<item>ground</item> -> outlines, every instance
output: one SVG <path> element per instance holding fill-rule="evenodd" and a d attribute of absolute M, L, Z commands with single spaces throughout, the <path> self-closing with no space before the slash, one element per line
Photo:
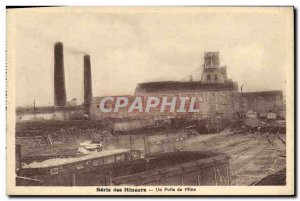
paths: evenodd
<path fill-rule="evenodd" d="M 274 173 L 284 170 L 286 166 L 285 149 L 285 144 L 274 135 L 255 133 L 234 134 L 230 131 L 225 131 L 218 134 L 200 136 L 195 139 L 191 139 L 187 142 L 186 146 L 188 150 L 211 151 L 224 153 L 230 157 L 231 179 L 233 185 L 259 185 L 259 182 L 264 178 Z M 279 135 L 284 141 L 285 139 L 285 135 Z"/>
<path fill-rule="evenodd" d="M 265 133 L 235 133 L 226 128 L 224 131 L 216 134 L 197 135 L 189 138 L 185 141 L 185 149 L 188 151 L 200 151 L 226 154 L 230 157 L 231 181 L 232 185 L 285 185 L 285 170 L 286 166 L 285 149 L 285 135 L 283 134 L 278 135 Z M 41 144 L 41 135 L 36 135 L 28 137 L 28 135 L 22 135 L 17 138 L 17 144 L 21 144 L 22 152 L 22 158 L 58 155 L 75 155 L 77 151 L 79 143 L 85 140 L 94 140 L 109 136 L 104 127 L 100 127 L 93 130 L 87 128 L 82 130 L 82 134 L 78 130 L 74 132 L 68 128 L 63 128 L 64 130 L 50 132 L 53 139 L 53 145 L 51 146 L 45 144 Z"/>

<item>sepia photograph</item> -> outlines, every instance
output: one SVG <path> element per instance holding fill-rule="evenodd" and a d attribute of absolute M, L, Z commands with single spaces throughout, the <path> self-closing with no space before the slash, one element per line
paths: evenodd
<path fill-rule="evenodd" d="M 38 7 L 34 8 L 7 8 L 7 56 L 7 165 L 7 194 L 12 195 L 206 195 L 294 195 L 294 7 L 288 7 Z"/>

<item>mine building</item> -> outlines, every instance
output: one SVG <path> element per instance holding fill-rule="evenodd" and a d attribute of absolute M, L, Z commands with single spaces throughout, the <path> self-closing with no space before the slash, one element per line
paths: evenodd
<path fill-rule="evenodd" d="M 224 118 L 242 118 L 248 111 L 252 111 L 256 113 L 258 118 L 266 118 L 268 114 L 273 113 L 278 117 L 285 117 L 285 110 L 283 100 L 283 94 L 281 90 L 269 91 L 245 92 L 239 92 L 238 83 L 229 78 L 227 74 L 227 66 L 221 66 L 219 52 L 204 52 L 204 61 L 202 75 L 200 81 L 195 81 L 191 78 L 188 82 L 170 81 L 139 83 L 136 87 L 134 94 L 134 96 L 128 95 L 125 97 L 133 98 L 136 96 L 147 97 L 151 96 L 162 97 L 169 97 L 173 96 L 180 97 L 197 97 L 197 102 L 200 112 L 196 113 L 164 113 L 157 111 L 145 114 L 146 113 L 129 113 L 124 110 L 117 113 L 115 112 L 102 113 L 99 109 L 99 102 L 103 97 L 94 97 L 90 109 L 91 119 L 116 118 L 147 118 L 152 117 L 156 119 L 172 118 L 177 117 L 184 117 L 193 119 Z"/>
<path fill-rule="evenodd" d="M 200 81 L 195 81 L 181 82 L 173 81 L 155 82 L 141 83 L 137 85 L 134 95 L 143 97 L 150 96 L 163 97 L 167 96 L 188 97 L 197 97 L 197 102 L 200 112 L 195 114 L 196 113 L 187 114 L 189 113 L 161 113 L 160 111 L 144 114 L 139 114 L 113 113 L 102 113 L 97 109 L 97 105 L 102 97 L 98 97 L 94 98 L 94 107 L 91 108 L 92 118 L 101 119 L 101 118 L 110 117 L 123 118 L 129 116 L 135 116 L 144 117 L 151 116 L 157 119 L 162 118 L 171 118 L 181 116 L 190 118 L 203 119 L 218 115 L 224 117 L 228 117 L 229 114 L 234 113 L 232 105 L 232 98 L 234 93 L 238 93 L 238 84 L 227 78 L 227 66 L 220 67 L 219 52 L 204 52 L 204 58 L 205 62 L 203 66 L 203 73 Z"/>
<path fill-rule="evenodd" d="M 44 110 L 34 106 L 33 113 L 26 110 L 17 110 L 17 122 L 28 121 L 34 121 L 38 119 L 45 120 L 62 120 L 83 119 L 100 120 L 105 118 L 130 119 L 168 119 L 172 118 L 203 119 L 220 119 L 241 118 L 248 112 L 252 117 L 263 118 L 285 118 L 285 107 L 282 91 L 239 92 L 238 83 L 229 78 L 227 74 L 227 66 L 220 65 L 220 57 L 219 52 L 204 52 L 204 63 L 201 77 L 196 82 L 191 75 L 189 81 L 182 82 L 176 81 L 167 81 L 140 83 L 136 86 L 134 94 L 124 95 L 129 99 L 133 99 L 138 96 L 146 99 L 146 97 L 153 96 L 161 98 L 166 97 L 187 97 L 191 103 L 191 97 L 196 97 L 196 105 L 200 112 L 195 113 L 185 112 L 187 113 L 151 111 L 147 113 L 131 112 L 127 112 L 125 108 L 117 112 L 110 112 L 104 113 L 100 111 L 99 106 L 100 100 L 105 97 L 93 97 L 92 90 L 92 78 L 91 61 L 89 55 L 84 55 L 83 59 L 84 79 L 84 100 L 83 104 L 77 104 L 76 99 L 72 99 L 71 101 L 67 101 L 66 92 L 64 66 L 63 44 L 59 42 L 54 44 L 54 105 L 51 110 Z M 117 93 L 114 98 L 121 97 Z"/>
<path fill-rule="evenodd" d="M 236 101 L 237 105 L 236 106 L 236 110 L 243 111 L 241 112 L 245 113 L 251 110 L 255 112 L 257 118 L 268 118 L 272 119 L 276 118 L 276 119 L 280 118 L 284 119 L 285 117 L 285 106 L 283 98 L 283 92 L 280 90 L 274 90 L 272 91 L 264 91 L 248 92 L 240 93 L 238 94 L 238 98 Z"/>

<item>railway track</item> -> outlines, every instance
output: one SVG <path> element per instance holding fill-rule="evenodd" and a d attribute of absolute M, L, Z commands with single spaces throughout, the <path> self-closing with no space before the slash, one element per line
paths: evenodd
<path fill-rule="evenodd" d="M 275 139 L 277 139 L 285 145 L 285 141 L 280 137 L 278 131 L 275 135 L 274 133 L 274 138 L 272 139 L 270 139 L 270 133 L 267 135 L 268 141 L 273 148 L 275 149 L 276 155 L 276 156 L 272 165 L 266 173 L 251 185 L 254 186 L 258 184 L 260 182 L 265 178 L 266 178 L 271 175 L 276 174 L 274 173 L 281 171 L 279 170 L 276 171 L 276 167 L 275 167 L 278 162 L 279 158 L 282 157 L 286 157 L 285 155 L 281 155 L 279 154 L 282 149 L 281 149 L 277 146 L 274 143 Z"/>
<path fill-rule="evenodd" d="M 285 147 L 284 149 L 278 146 L 278 142 L 285 146 L 285 141 L 280 137 L 279 133 L 266 132 L 262 134 L 262 136 L 255 140 L 253 140 L 257 142 L 252 144 L 242 151 L 240 150 L 236 151 L 231 151 L 230 155 L 237 155 L 230 159 L 231 164 L 237 163 L 241 165 L 242 163 L 242 166 L 235 170 L 233 174 L 237 175 L 246 172 L 249 168 L 253 164 L 257 161 L 259 157 L 271 156 L 274 154 L 275 156 L 273 160 L 272 165 L 268 168 L 264 174 L 256 177 L 251 176 L 251 180 L 255 180 L 250 185 L 257 185 L 260 181 L 269 176 L 281 170 L 286 167 L 280 167 L 276 168 L 276 164 L 277 166 L 279 159 L 286 156 L 280 152 L 285 151 Z M 239 159 L 241 156 L 245 156 L 250 155 L 252 156 L 240 161 Z M 239 146 L 243 146 L 248 143 L 246 142 Z M 243 175 L 244 178 L 248 176 Z M 246 152 L 251 152 L 249 153 Z"/>

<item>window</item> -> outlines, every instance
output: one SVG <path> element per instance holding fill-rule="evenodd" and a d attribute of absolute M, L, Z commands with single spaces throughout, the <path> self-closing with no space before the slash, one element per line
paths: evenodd
<path fill-rule="evenodd" d="M 223 103 L 227 103 L 228 102 L 227 95 L 228 94 L 223 93 L 222 96 L 222 101 Z"/>
<path fill-rule="evenodd" d="M 213 104 L 211 105 L 210 106 L 210 111 L 211 113 L 215 113 L 217 109 L 217 106 Z"/>
<path fill-rule="evenodd" d="M 215 73 L 214 78 L 214 79 L 217 83 L 218 80 L 218 77 Z"/>
<path fill-rule="evenodd" d="M 209 102 L 216 102 L 216 97 L 215 93 L 211 93 L 209 97 Z"/>
<path fill-rule="evenodd" d="M 210 81 L 211 77 L 209 73 L 207 76 L 207 80 Z"/>

